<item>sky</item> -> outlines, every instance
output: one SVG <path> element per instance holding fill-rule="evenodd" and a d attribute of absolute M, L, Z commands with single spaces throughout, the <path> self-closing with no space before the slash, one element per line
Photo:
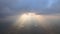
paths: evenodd
<path fill-rule="evenodd" d="M 12 25 L 12 24 L 17 18 L 17 16 L 22 14 L 26 12 L 33 12 L 37 14 L 45 16 L 47 20 L 48 21 L 51 23 L 49 24 L 53 26 L 50 27 L 54 27 L 53 29 L 53 32 L 55 30 L 56 34 L 57 33 L 60 31 L 59 29 L 60 23 L 59 24 L 60 20 L 60 0 L 0 0 L 0 24 L 1 22 L 0 30 L 3 31 L 4 31 L 4 29 Z M 56 25 L 56 31 L 55 29 L 54 29 Z M 7 24 L 7 25 L 6 26 L 6 24 Z M 1 26 L 2 26 L 2 27 L 1 28 Z M 54 26 L 53 25 L 54 24 Z M 59 30 L 59 31 L 58 31 L 58 30 Z"/>
<path fill-rule="evenodd" d="M 56 13 L 60 13 L 60 0 L 0 0 L 0 15 L 3 15 L 4 16 L 8 14 L 9 15 L 13 14 L 14 15 L 16 13 L 22 12 L 22 10 L 28 11 L 32 11 L 30 10 L 40 13 L 48 14 L 48 13 L 52 14 Z"/>

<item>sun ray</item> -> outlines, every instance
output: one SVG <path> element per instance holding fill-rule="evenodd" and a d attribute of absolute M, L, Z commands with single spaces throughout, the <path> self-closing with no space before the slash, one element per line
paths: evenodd
<path fill-rule="evenodd" d="M 38 24 L 44 27 L 45 27 L 44 24 L 44 19 L 45 21 L 44 16 L 35 14 L 36 13 L 26 13 L 28 14 L 24 14 L 20 16 L 16 22 L 17 26 L 22 27 L 24 27 L 26 24 L 28 26 L 32 24 L 32 21 L 36 21 L 35 22 L 37 21 Z"/>

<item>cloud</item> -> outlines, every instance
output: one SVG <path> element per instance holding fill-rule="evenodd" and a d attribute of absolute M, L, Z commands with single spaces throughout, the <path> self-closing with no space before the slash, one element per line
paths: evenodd
<path fill-rule="evenodd" d="M 20 10 L 26 10 L 27 11 L 27 10 L 30 11 L 30 10 L 33 10 L 40 13 L 45 13 L 45 14 L 48 14 L 49 13 L 51 14 L 51 13 L 60 13 L 60 1 L 59 0 L 56 1 L 56 0 L 0 0 L 0 15 L 3 14 L 5 15 L 5 14 L 13 14 L 17 12 L 22 12 Z M 50 3 L 48 4 L 47 3 L 50 1 Z M 47 6 L 50 4 L 50 7 Z M 23 12 L 25 12 L 23 11 Z M 50 3 L 51 3 L 51 4 Z"/>
<path fill-rule="evenodd" d="M 59 30 L 60 31 L 60 30 L 58 29 L 60 25 L 60 0 L 57 0 L 57 3 L 56 0 L 51 0 L 51 1 L 50 0 L 0 0 L 0 23 L 2 23 L 2 26 L 5 28 L 6 27 L 6 30 L 5 31 L 7 30 L 7 27 L 9 27 L 8 29 L 11 30 L 9 29 L 10 28 L 9 26 L 12 26 L 12 25 L 15 21 L 17 19 L 17 13 L 18 15 L 21 15 L 22 13 L 24 13 L 24 12 L 36 12 L 37 14 L 39 14 L 39 15 L 44 15 L 46 17 L 46 19 L 50 24 L 49 24 L 50 26 L 48 26 L 52 28 L 53 31 L 56 32 Z M 1 31 L 4 31 L 2 28 L 0 29 Z M 7 26 L 5 26 L 6 24 Z M 48 14 L 50 14 L 48 15 Z M 55 28 L 57 28 L 55 29 Z M 50 1 L 50 2 L 49 1 Z M 48 2 L 49 2 L 49 3 Z M 9 24 L 10 24 L 10 25 Z M 47 25 L 48 25 L 48 24 Z M 4 26 L 3 25 L 4 25 Z M 9 26 L 8 25 L 9 25 Z M 14 28 L 14 27 L 13 27 Z M 55 30 L 55 31 L 54 31 Z"/>

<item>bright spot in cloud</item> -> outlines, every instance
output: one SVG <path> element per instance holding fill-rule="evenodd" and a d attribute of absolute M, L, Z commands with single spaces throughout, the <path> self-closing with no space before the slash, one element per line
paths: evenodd
<path fill-rule="evenodd" d="M 41 25 L 44 23 L 41 23 L 45 20 L 43 16 L 42 15 L 38 15 L 34 13 L 26 13 L 28 14 L 23 14 L 20 16 L 16 22 L 17 26 L 22 27 L 24 27 L 26 24 L 28 26 L 32 24 L 34 20 L 35 23 L 36 21 L 36 25 L 37 23 Z"/>

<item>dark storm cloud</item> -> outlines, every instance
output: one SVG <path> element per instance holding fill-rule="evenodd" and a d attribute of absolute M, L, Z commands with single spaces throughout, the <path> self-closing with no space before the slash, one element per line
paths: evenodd
<path fill-rule="evenodd" d="M 15 14 L 17 12 L 18 13 L 18 12 L 22 12 L 21 10 L 26 10 L 27 11 L 33 10 L 39 13 L 42 13 L 43 14 L 44 13 L 44 14 L 48 14 L 48 13 L 60 13 L 60 0 L 0 0 L 0 17 L 3 17 L 8 15 L 12 15 Z M 49 7 L 48 7 L 49 6 Z M 24 12 L 24 11 L 23 12 Z"/>

